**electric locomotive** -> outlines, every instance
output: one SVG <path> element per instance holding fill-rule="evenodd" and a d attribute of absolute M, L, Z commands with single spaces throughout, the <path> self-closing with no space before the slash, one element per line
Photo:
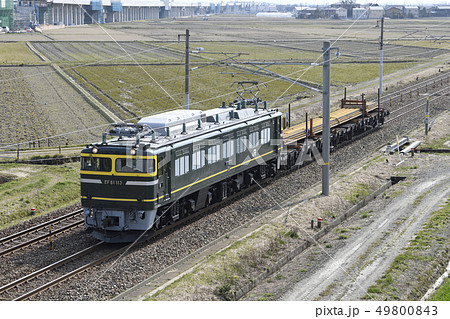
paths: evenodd
<path fill-rule="evenodd" d="M 81 201 L 84 211 L 85 225 L 91 229 L 94 237 L 107 242 L 128 242 L 148 237 L 153 231 L 175 222 L 213 203 L 221 201 L 234 193 L 258 180 L 274 175 L 280 167 L 280 159 L 282 132 L 282 114 L 276 110 L 267 109 L 266 104 L 253 99 L 250 103 L 242 101 L 226 106 L 224 102 L 221 107 L 205 111 L 195 110 L 176 110 L 142 118 L 137 124 L 115 124 L 108 133 L 104 133 L 102 141 L 88 146 L 81 151 Z"/>

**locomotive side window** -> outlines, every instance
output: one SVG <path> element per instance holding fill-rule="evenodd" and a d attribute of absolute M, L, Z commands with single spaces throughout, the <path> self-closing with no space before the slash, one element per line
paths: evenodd
<path fill-rule="evenodd" d="M 201 149 L 193 153 L 192 158 L 192 169 L 195 170 L 204 167 L 206 163 L 206 151 L 205 149 Z"/>
<path fill-rule="evenodd" d="M 249 148 L 253 148 L 257 146 L 259 141 L 258 142 L 259 136 L 259 132 L 251 132 L 249 136 Z"/>
<path fill-rule="evenodd" d="M 247 130 L 241 130 L 239 131 L 238 131 L 236 135 L 237 135 L 236 146 L 236 151 L 238 154 L 244 152 L 247 148 L 247 140 L 248 142 L 247 134 Z"/>
<path fill-rule="evenodd" d="M 116 172 L 140 173 L 153 173 L 155 168 L 155 163 L 154 159 L 138 158 L 140 159 L 132 158 L 117 158 L 115 164 L 116 168 Z"/>
<path fill-rule="evenodd" d="M 81 170 L 92 171 L 97 171 L 110 172 L 112 168 L 112 162 L 110 158 L 88 157 L 82 157 L 81 160 Z"/>
<path fill-rule="evenodd" d="M 247 148 L 247 137 L 245 136 L 241 136 L 237 138 L 237 153 L 241 153 L 245 151 Z"/>
<path fill-rule="evenodd" d="M 189 172 L 189 155 L 185 155 L 175 159 L 175 176 L 180 176 Z"/>
<path fill-rule="evenodd" d="M 224 159 L 232 157 L 234 154 L 234 140 L 230 139 L 231 140 L 226 141 L 223 143 L 222 154 Z"/>
<path fill-rule="evenodd" d="M 268 128 L 264 128 L 261 132 L 261 144 L 264 144 L 269 142 L 270 140 L 270 127 L 266 127 Z"/>
<path fill-rule="evenodd" d="M 216 162 L 219 161 L 220 157 L 220 145 L 214 145 L 209 148 L 208 149 L 207 160 L 208 158 L 208 164 L 211 164 Z"/>

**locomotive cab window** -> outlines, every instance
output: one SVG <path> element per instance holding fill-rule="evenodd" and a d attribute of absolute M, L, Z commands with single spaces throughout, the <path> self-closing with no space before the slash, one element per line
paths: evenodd
<path fill-rule="evenodd" d="M 112 167 L 112 162 L 110 158 L 90 157 L 82 157 L 81 160 L 81 170 L 92 171 L 98 171 L 107 172 L 111 171 Z"/>
<path fill-rule="evenodd" d="M 140 158 L 117 158 L 115 164 L 116 168 L 116 172 L 140 173 L 153 173 L 155 168 L 155 163 L 154 159 Z"/>

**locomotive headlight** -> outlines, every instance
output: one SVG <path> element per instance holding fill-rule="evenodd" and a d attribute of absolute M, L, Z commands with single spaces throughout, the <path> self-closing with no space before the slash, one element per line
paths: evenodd
<path fill-rule="evenodd" d="M 135 155 L 136 154 L 136 150 L 135 149 L 131 149 L 130 152 L 131 155 Z"/>
<path fill-rule="evenodd" d="M 97 154 L 98 152 L 98 148 L 94 147 L 92 150 L 93 155 L 94 154 Z"/>
<path fill-rule="evenodd" d="M 92 218 L 93 218 L 93 213 L 94 213 L 92 208 L 90 208 L 89 211 L 89 217 Z"/>

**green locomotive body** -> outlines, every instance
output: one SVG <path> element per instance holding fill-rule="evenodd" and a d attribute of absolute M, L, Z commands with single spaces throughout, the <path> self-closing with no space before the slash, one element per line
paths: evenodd
<path fill-rule="evenodd" d="M 116 137 L 108 141 L 105 136 L 102 143 L 94 144 L 84 149 L 81 154 L 81 198 L 86 226 L 93 230 L 93 236 L 106 242 L 127 242 L 145 238 L 155 229 L 159 229 L 207 206 L 223 199 L 258 180 L 275 174 L 280 167 L 280 158 L 282 134 L 282 114 L 275 110 L 259 109 L 257 104 L 251 108 L 241 104 L 204 111 L 190 110 L 178 110 L 144 118 L 136 125 L 117 125 L 109 134 Z"/>

